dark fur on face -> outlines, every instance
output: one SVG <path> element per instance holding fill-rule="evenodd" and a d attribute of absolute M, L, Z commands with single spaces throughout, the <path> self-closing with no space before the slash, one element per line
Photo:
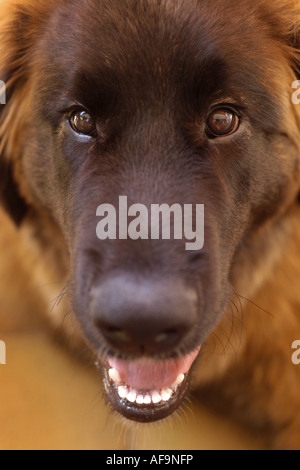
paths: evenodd
<path fill-rule="evenodd" d="M 0 69 L 8 83 L 8 103 L 2 110 L 0 128 L 2 143 L 2 166 L 9 165 L 9 176 L 2 179 L 2 196 L 7 208 L 20 225 L 29 217 L 39 221 L 38 213 L 46 213 L 63 235 L 65 250 L 70 254 L 69 293 L 74 313 L 93 352 L 107 366 L 108 358 L 133 362 L 145 358 L 157 361 L 179 360 L 206 343 L 220 323 L 236 289 L 251 297 L 271 273 L 261 267 L 270 255 L 263 234 L 278 231 L 286 214 L 298 209 L 299 177 L 299 117 L 291 99 L 290 88 L 298 69 L 296 53 L 298 31 L 295 26 L 300 14 L 286 2 L 263 0 L 233 2 L 229 1 L 103 0 L 96 2 L 90 0 L 46 1 L 24 2 L 12 14 L 8 5 L 4 44 L 5 56 Z M 117 206 L 119 195 L 127 195 L 129 204 L 201 204 L 205 204 L 205 248 L 197 253 L 184 250 L 185 240 L 98 240 L 96 234 L 96 208 L 104 202 Z M 148 422 L 169 415 L 179 404 L 186 391 L 186 386 L 175 401 L 149 413 L 140 407 L 121 405 L 112 391 L 112 403 L 126 417 Z M 239 125 L 230 135 L 215 137 L 207 127 L 208 118 L 214 110 L 228 110 L 238 119 Z M 91 136 L 81 136 L 70 127 L 70 118 L 76 110 L 85 110 L 92 118 L 97 131 Z M 155 342 L 162 333 L 168 340 Z"/>

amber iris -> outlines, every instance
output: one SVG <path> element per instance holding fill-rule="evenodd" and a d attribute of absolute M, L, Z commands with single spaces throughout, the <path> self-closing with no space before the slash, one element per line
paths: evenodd
<path fill-rule="evenodd" d="M 239 125 L 239 119 L 237 115 L 233 112 L 229 110 L 223 109 L 219 109 L 213 111 L 209 116 L 207 120 L 207 129 L 209 134 L 213 137 L 222 137 L 230 135 L 238 129 Z"/>
<path fill-rule="evenodd" d="M 78 111 L 72 114 L 70 118 L 70 124 L 72 128 L 76 133 L 88 136 L 94 136 L 96 133 L 96 126 L 95 122 L 89 113 L 83 110 L 82 111 Z"/>

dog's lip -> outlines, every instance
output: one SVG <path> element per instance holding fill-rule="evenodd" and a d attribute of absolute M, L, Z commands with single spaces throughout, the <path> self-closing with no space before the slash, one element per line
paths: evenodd
<path fill-rule="evenodd" d="M 197 349 L 186 355 L 180 358 L 173 359 L 157 360 L 144 357 L 139 359 L 131 360 L 121 360 L 110 357 L 100 361 L 104 368 L 104 384 L 107 396 L 114 409 L 126 418 L 132 420 L 140 422 L 150 422 L 162 419 L 173 413 L 182 403 L 187 392 L 189 384 L 191 369 L 198 355 L 201 348 L 199 346 Z"/>

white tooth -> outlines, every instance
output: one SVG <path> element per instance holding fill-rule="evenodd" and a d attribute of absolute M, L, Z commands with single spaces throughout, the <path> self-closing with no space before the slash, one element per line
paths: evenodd
<path fill-rule="evenodd" d="M 126 398 L 129 402 L 134 403 L 136 400 L 137 395 L 135 391 L 131 389 Z"/>
<path fill-rule="evenodd" d="M 136 403 L 138 404 L 142 404 L 144 403 L 144 399 L 143 395 L 138 395 L 136 399 Z"/>
<path fill-rule="evenodd" d="M 119 373 L 116 369 L 112 368 L 111 368 L 108 373 L 109 373 L 109 377 L 116 383 L 121 383 L 121 379 Z"/>
<path fill-rule="evenodd" d="M 118 386 L 118 393 L 121 399 L 122 398 L 126 398 L 129 392 L 128 388 L 124 386 L 120 386 L 119 388 Z"/>
<path fill-rule="evenodd" d="M 171 399 L 172 394 L 172 390 L 168 389 L 163 389 L 161 393 L 161 397 L 163 401 L 169 401 L 170 397 Z"/>
<path fill-rule="evenodd" d="M 151 404 L 151 396 L 149 395 L 145 395 L 144 398 L 143 403 L 146 404 Z"/>
<path fill-rule="evenodd" d="M 179 374 L 176 380 L 172 385 L 172 388 L 175 389 L 183 382 L 185 378 L 184 374 Z"/>
<path fill-rule="evenodd" d="M 158 392 L 154 391 L 153 393 L 152 391 L 152 402 L 153 404 L 157 404 L 157 403 L 161 402 L 162 398 L 160 394 Z"/>

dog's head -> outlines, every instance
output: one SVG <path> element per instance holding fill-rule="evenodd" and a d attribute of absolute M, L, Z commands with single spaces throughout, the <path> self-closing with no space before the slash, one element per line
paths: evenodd
<path fill-rule="evenodd" d="M 273 224 L 295 204 L 299 190 L 299 115 L 292 101 L 292 84 L 297 78 L 296 44 L 298 37 L 294 2 L 267 0 L 242 1 L 162 0 L 67 0 L 9 1 L 2 15 L 0 79 L 6 82 L 7 105 L 1 105 L 1 194 L 4 205 L 19 225 L 29 212 L 47 211 L 63 233 L 71 261 L 70 292 L 74 312 L 90 345 L 104 370 L 106 389 L 112 405 L 126 417 L 140 421 L 152 421 L 166 416 L 179 406 L 186 393 L 191 369 L 202 345 L 221 320 L 237 277 L 243 276 L 240 259 L 250 258 L 252 241 L 267 225 Z M 152 210 L 163 204 L 169 209 L 170 237 L 164 237 L 153 221 Z M 202 204 L 204 208 L 204 246 L 190 243 L 200 226 Z M 178 224 L 175 207 L 182 216 Z M 179 229 L 179 237 L 172 234 L 175 228 Z M 251 269 L 249 259 L 243 269 Z"/>

